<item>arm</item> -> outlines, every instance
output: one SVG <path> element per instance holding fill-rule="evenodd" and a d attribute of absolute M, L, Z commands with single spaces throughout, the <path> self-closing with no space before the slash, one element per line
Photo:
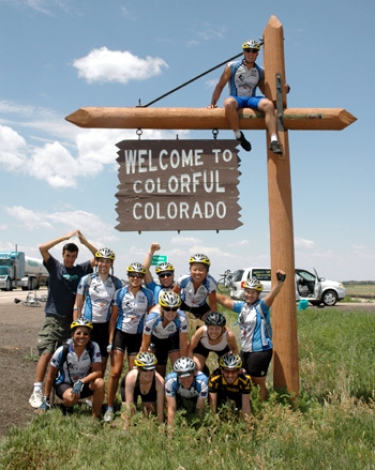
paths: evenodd
<path fill-rule="evenodd" d="M 125 380 L 125 404 L 124 402 L 125 412 L 121 416 L 124 420 L 124 431 L 129 427 L 131 417 L 135 414 L 136 407 L 134 403 L 134 391 L 136 378 L 138 372 L 135 370 L 129 372 Z"/>
<path fill-rule="evenodd" d="M 177 284 L 173 287 L 173 291 L 179 294 L 180 294 L 181 290 L 181 289 Z"/>
<path fill-rule="evenodd" d="M 250 399 L 250 395 L 248 394 L 242 394 L 242 409 L 241 411 L 244 421 L 249 422 L 251 415 Z"/>
<path fill-rule="evenodd" d="M 275 298 L 278 294 L 283 286 L 283 285 L 285 278 L 285 272 L 278 269 L 277 274 L 277 280 L 278 278 L 276 285 L 274 285 L 268 295 L 264 298 L 264 302 L 267 307 L 271 307 L 272 304 Z M 284 279 L 281 278 L 284 276 Z M 280 275 L 280 280 L 279 278 Z"/>
<path fill-rule="evenodd" d="M 118 306 L 112 306 L 112 308 L 109 326 L 109 344 L 112 345 L 113 343 L 115 329 L 117 318 L 118 318 L 119 308 Z"/>
<path fill-rule="evenodd" d="M 216 295 L 216 291 L 214 291 L 209 293 L 208 300 L 211 310 L 212 311 L 217 311 Z"/>
<path fill-rule="evenodd" d="M 164 387 L 165 383 L 163 378 L 156 372 L 155 371 L 156 377 L 156 383 L 157 401 L 156 406 L 157 416 L 159 424 L 163 424 L 164 422 L 164 404 L 165 406 L 164 395 L 165 389 Z"/>
<path fill-rule="evenodd" d="M 155 242 L 153 242 L 150 247 L 149 252 L 145 257 L 143 262 L 143 266 L 146 268 L 146 272 L 144 280 L 145 284 L 149 284 L 152 280 L 152 276 L 149 269 L 150 269 L 151 264 L 153 255 L 154 255 L 155 251 L 157 251 L 161 248 L 159 244 Z"/>
<path fill-rule="evenodd" d="M 140 352 L 147 352 L 151 341 L 151 335 L 149 334 L 145 334 L 143 331 L 142 338 L 142 344 L 141 342 Z"/>
<path fill-rule="evenodd" d="M 91 366 L 91 372 L 85 377 L 81 379 L 80 378 L 81 382 L 88 384 L 98 378 L 102 378 L 103 373 L 102 370 L 102 363 L 100 362 L 93 362 Z"/>
<path fill-rule="evenodd" d="M 77 235 L 81 244 L 85 245 L 93 255 L 94 257 L 94 258 L 91 259 L 90 262 L 92 268 L 95 266 L 95 255 L 97 251 L 97 248 L 95 247 L 90 243 L 89 242 L 79 230 L 77 230 Z"/>
<path fill-rule="evenodd" d="M 180 356 L 183 357 L 188 356 L 188 333 L 186 332 L 180 332 L 179 336 L 180 342 Z"/>
<path fill-rule="evenodd" d="M 235 335 L 231 330 L 228 330 L 227 338 L 229 347 L 230 347 L 230 352 L 233 354 L 239 354 L 238 346 L 237 343 Z"/>
<path fill-rule="evenodd" d="M 199 342 L 202 337 L 204 329 L 204 326 L 200 326 L 193 335 L 191 339 L 189 344 L 188 357 L 194 358 L 193 357 L 193 350 L 197 347 Z"/>
<path fill-rule="evenodd" d="M 233 310 L 234 306 L 234 301 L 228 297 L 224 295 L 217 292 L 216 293 L 216 301 L 223 306 L 230 310 Z"/>
<path fill-rule="evenodd" d="M 167 422 L 169 426 L 173 426 L 174 424 L 174 419 L 177 408 L 176 398 L 167 396 L 166 398 L 167 402 Z"/>
<path fill-rule="evenodd" d="M 211 104 L 207 107 L 210 108 L 215 108 L 217 107 L 217 103 L 225 86 L 229 80 L 231 76 L 231 69 L 227 66 L 226 66 L 222 75 L 219 80 L 218 84 L 216 86 L 212 95 L 211 102 Z"/>
<path fill-rule="evenodd" d="M 74 236 L 78 235 L 78 230 L 77 230 L 70 232 L 63 236 L 44 243 L 39 246 L 39 249 L 42 256 L 44 262 L 46 263 L 50 257 L 51 256 L 49 252 L 49 250 L 55 246 L 60 243 L 68 240 Z"/>
<path fill-rule="evenodd" d="M 212 414 L 215 414 L 217 409 L 217 393 L 210 392 L 209 395 L 209 403 L 210 409 Z"/>
<path fill-rule="evenodd" d="M 74 305 L 73 316 L 73 320 L 75 320 L 81 317 L 81 315 L 83 304 L 84 299 L 82 294 L 76 294 L 75 307 Z"/>
<path fill-rule="evenodd" d="M 206 403 L 206 399 L 202 398 L 198 398 L 197 400 L 196 407 L 196 411 L 199 418 L 202 418 L 203 416 L 204 410 Z"/>

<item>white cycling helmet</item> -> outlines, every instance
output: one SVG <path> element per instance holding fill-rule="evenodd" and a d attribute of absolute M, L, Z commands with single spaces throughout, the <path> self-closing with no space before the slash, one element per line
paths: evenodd
<path fill-rule="evenodd" d="M 182 357 L 178 359 L 177 359 L 175 363 L 174 362 L 173 371 L 177 373 L 179 377 L 186 377 L 192 374 L 196 367 L 196 365 L 192 358 L 186 357 Z"/>

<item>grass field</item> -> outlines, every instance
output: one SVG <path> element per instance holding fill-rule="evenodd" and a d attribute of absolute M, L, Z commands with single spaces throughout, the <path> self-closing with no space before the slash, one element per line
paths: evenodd
<path fill-rule="evenodd" d="M 71 470 L 79 469 L 180 470 L 224 469 L 235 470 L 263 469 L 272 470 L 316 469 L 352 470 L 375 469 L 375 370 L 374 366 L 375 348 L 375 315 L 367 312 L 342 312 L 334 308 L 309 308 L 298 313 L 300 379 L 300 397 L 292 399 L 287 393 L 272 390 L 272 373 L 269 374 L 270 396 L 268 402 L 260 404 L 256 391 L 251 395 L 253 414 L 252 423 L 246 425 L 232 416 L 211 416 L 207 413 L 202 423 L 186 420 L 182 415 L 173 435 L 137 413 L 132 427 L 124 435 L 118 413 L 114 425 L 93 422 L 87 409 L 83 405 L 70 416 L 63 416 L 59 409 L 54 409 L 42 416 L 37 416 L 26 428 L 13 428 L 1 442 L 0 469 L 48 469 Z M 231 316 L 228 326 L 232 325 L 235 319 Z"/>
<path fill-rule="evenodd" d="M 344 285 L 346 289 L 347 293 L 347 297 L 355 298 L 359 298 L 363 297 L 367 298 L 371 298 L 375 299 L 375 284 L 357 284 L 345 283 Z"/>

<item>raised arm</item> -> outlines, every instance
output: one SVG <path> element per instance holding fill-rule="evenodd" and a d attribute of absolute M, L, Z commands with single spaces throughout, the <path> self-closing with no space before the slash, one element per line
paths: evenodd
<path fill-rule="evenodd" d="M 216 292 L 216 301 L 220 304 L 226 308 L 230 310 L 233 310 L 234 306 L 234 301 L 228 297 L 220 293 Z"/>
<path fill-rule="evenodd" d="M 152 258 L 156 250 L 157 251 L 161 249 L 160 244 L 156 242 L 153 242 L 150 247 L 149 251 L 145 257 L 143 262 L 143 266 L 146 268 L 146 272 L 144 280 L 145 284 L 149 284 L 152 280 L 152 276 L 150 272 L 150 267 L 152 262 Z"/>
<path fill-rule="evenodd" d="M 58 244 L 66 241 L 73 237 L 78 235 L 78 230 L 77 230 L 70 232 L 63 236 L 49 241 L 42 244 L 39 247 L 40 252 L 43 258 L 44 262 L 47 262 L 51 255 L 50 256 L 49 250 L 51 249 Z"/>
<path fill-rule="evenodd" d="M 264 303 L 265 303 L 267 307 L 271 307 L 272 304 L 275 298 L 278 294 L 282 288 L 285 280 L 286 275 L 284 271 L 278 270 L 276 274 L 277 278 L 277 283 L 272 287 L 270 292 L 269 293 L 264 299 Z"/>
<path fill-rule="evenodd" d="M 90 262 L 92 269 L 95 265 L 95 257 L 97 250 L 97 248 L 90 243 L 82 233 L 78 230 L 77 231 L 77 235 L 79 239 L 80 243 L 87 247 L 91 253 L 92 253 L 94 258 L 91 259 Z"/>

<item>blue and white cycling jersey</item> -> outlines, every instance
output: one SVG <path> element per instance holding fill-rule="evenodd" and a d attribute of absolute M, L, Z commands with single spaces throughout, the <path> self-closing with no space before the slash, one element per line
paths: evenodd
<path fill-rule="evenodd" d="M 168 288 L 163 287 L 162 285 L 158 284 L 153 280 L 150 282 L 145 284 L 146 288 L 151 290 L 153 292 L 154 296 L 154 303 L 156 306 L 159 302 L 159 297 L 161 293 L 165 291 L 172 290 L 174 285 L 172 285 Z"/>
<path fill-rule="evenodd" d="M 64 346 L 60 346 L 55 352 L 52 357 L 50 364 L 59 369 L 59 374 L 56 380 L 56 384 L 64 383 L 72 385 L 76 381 L 89 375 L 91 369 L 92 363 L 101 363 L 102 359 L 99 346 L 96 342 L 92 341 L 92 357 L 90 357 L 90 344 L 87 345 L 85 350 L 81 355 L 79 359 L 73 349 L 73 342 L 70 342 L 68 351 L 65 362 L 62 365 L 62 358 Z"/>
<path fill-rule="evenodd" d="M 251 97 L 256 96 L 256 89 L 259 82 L 264 76 L 264 68 L 255 63 L 253 67 L 248 69 L 243 59 L 238 61 L 234 61 L 227 64 L 231 71 L 231 77 L 228 83 L 231 96 L 247 97 Z"/>
<path fill-rule="evenodd" d="M 210 293 L 216 291 L 217 286 L 217 282 L 212 276 L 208 274 L 202 283 L 202 285 L 195 291 L 192 278 L 190 274 L 184 274 L 178 278 L 176 285 L 181 289 L 180 295 L 182 300 L 191 308 L 195 308 L 201 306 L 205 304 Z"/>
<path fill-rule="evenodd" d="M 151 334 L 160 339 L 167 339 L 172 336 L 177 332 L 184 333 L 188 333 L 188 322 L 185 313 L 179 310 L 177 313 L 177 317 L 165 326 L 163 326 L 163 319 L 161 316 L 159 311 L 151 311 L 146 318 L 143 333 L 147 335 L 151 335 Z"/>
<path fill-rule="evenodd" d="M 201 372 L 198 372 L 194 379 L 193 383 L 189 389 L 184 388 L 181 384 L 179 380 L 176 372 L 172 372 L 168 374 L 165 380 L 165 391 L 167 397 L 176 397 L 176 395 L 186 398 L 196 398 L 207 399 L 208 395 L 208 379 L 206 375 Z"/>
<path fill-rule="evenodd" d="M 94 273 L 86 276 L 82 277 L 79 283 L 77 293 L 82 295 L 84 299 L 81 315 L 94 323 L 105 323 L 109 321 L 111 313 L 111 306 L 113 305 L 116 291 L 124 285 L 119 278 L 110 275 L 104 282 L 98 273 Z"/>
<path fill-rule="evenodd" d="M 116 292 L 114 305 L 119 306 L 119 312 L 116 324 L 116 328 L 129 334 L 136 334 L 142 333 L 144 320 L 149 308 L 153 305 L 153 295 L 151 291 L 143 287 L 138 291 L 134 297 L 128 286 L 126 286 Z"/>
<path fill-rule="evenodd" d="M 238 301 L 234 302 L 233 311 L 239 314 L 238 321 L 240 328 L 240 337 L 241 349 L 245 352 L 257 352 L 272 349 L 271 329 L 270 320 L 270 309 L 266 305 L 263 299 L 252 305 L 242 301 Z M 263 313 L 264 319 L 260 312 L 260 308 Z"/>

